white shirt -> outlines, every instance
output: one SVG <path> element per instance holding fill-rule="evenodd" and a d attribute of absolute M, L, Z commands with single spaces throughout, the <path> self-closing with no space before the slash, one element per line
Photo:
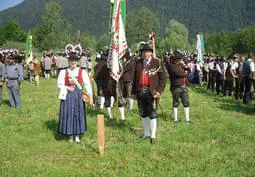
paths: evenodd
<path fill-rule="evenodd" d="M 84 70 L 82 70 L 82 81 L 85 88 L 88 93 L 88 94 L 92 95 L 92 89 L 91 85 L 90 80 L 86 71 Z M 58 77 L 57 83 L 57 87 L 60 89 L 66 89 L 66 91 L 68 86 L 65 86 L 65 80 L 66 72 L 68 71 L 64 70 L 61 70 Z M 79 71 L 79 67 L 75 68 L 72 72 L 72 70 L 70 70 L 71 74 L 75 77 L 78 77 Z"/>
<path fill-rule="evenodd" d="M 251 72 L 255 72 L 255 68 L 254 63 L 252 60 L 252 59 L 249 58 L 248 61 L 252 62 L 250 64 L 250 70 Z M 242 63 L 239 69 L 240 72 L 243 72 L 243 63 Z"/>
<path fill-rule="evenodd" d="M 199 63 L 196 63 L 195 66 L 198 72 L 199 71 L 201 70 L 201 67 Z"/>
<path fill-rule="evenodd" d="M 214 69 L 214 63 L 212 62 L 211 61 L 208 65 L 209 69 L 212 70 Z"/>
<path fill-rule="evenodd" d="M 232 70 L 236 71 L 238 69 L 239 65 L 239 64 L 236 60 L 232 66 Z"/>
<path fill-rule="evenodd" d="M 216 64 L 216 69 L 220 74 L 222 72 L 220 66 L 220 64 Z M 223 62 L 223 71 L 226 71 L 228 64 L 225 62 Z"/>

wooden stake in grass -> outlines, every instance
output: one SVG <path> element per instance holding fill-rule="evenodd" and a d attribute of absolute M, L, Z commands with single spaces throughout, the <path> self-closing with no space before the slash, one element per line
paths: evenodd
<path fill-rule="evenodd" d="M 99 150 L 100 156 L 103 156 L 104 154 L 104 115 L 99 114 L 98 116 L 97 114 L 97 128 L 98 140 Z"/>

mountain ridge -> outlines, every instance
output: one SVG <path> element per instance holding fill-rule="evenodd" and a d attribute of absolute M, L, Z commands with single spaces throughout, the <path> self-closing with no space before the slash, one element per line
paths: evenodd
<path fill-rule="evenodd" d="M 189 30 L 191 35 L 193 35 L 197 32 L 209 32 L 232 31 L 250 26 L 255 23 L 255 1 L 251 0 L 223 0 L 189 0 L 191 1 L 183 0 L 127 0 L 127 12 L 131 12 L 136 13 L 143 6 L 149 9 L 156 14 L 160 21 L 161 27 L 161 33 L 164 33 L 164 27 L 168 24 L 169 20 L 174 19 L 184 24 Z M 95 36 L 99 36 L 108 31 L 110 1 L 94 0 L 78 0 L 74 1 L 60 0 L 55 0 L 62 6 L 62 16 L 68 20 L 73 25 L 74 29 L 79 29 Z M 41 25 L 41 17 L 44 11 L 45 5 L 44 7 L 45 2 L 49 2 L 49 0 L 25 0 L 16 6 L 0 12 L 0 17 L 1 25 L 5 24 L 10 20 L 16 19 L 23 30 L 28 30 Z"/>

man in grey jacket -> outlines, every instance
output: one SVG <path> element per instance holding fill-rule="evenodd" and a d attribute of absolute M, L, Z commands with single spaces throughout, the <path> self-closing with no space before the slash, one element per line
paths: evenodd
<path fill-rule="evenodd" d="M 10 104 L 12 108 L 20 108 L 20 100 L 21 102 L 20 95 L 20 86 L 21 82 L 23 79 L 23 68 L 21 64 L 15 62 L 21 59 L 19 58 L 22 56 L 16 55 L 11 55 L 10 57 L 9 55 L 9 60 L 7 65 L 6 68 L 5 79 L 6 79 L 8 95 Z"/>
<path fill-rule="evenodd" d="M 1 55 L 0 56 L 0 106 L 2 103 L 2 95 L 3 89 L 2 91 L 3 87 L 4 80 L 5 70 L 4 57 Z"/>

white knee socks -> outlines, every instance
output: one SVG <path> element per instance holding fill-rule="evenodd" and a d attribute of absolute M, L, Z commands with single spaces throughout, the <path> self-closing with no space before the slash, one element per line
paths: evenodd
<path fill-rule="evenodd" d="M 134 100 L 131 98 L 127 98 L 128 102 L 129 109 L 132 110 L 133 110 L 133 108 Z"/>
<path fill-rule="evenodd" d="M 125 120 L 124 107 L 119 107 L 120 114 L 121 116 L 121 120 Z"/>
<path fill-rule="evenodd" d="M 107 107 L 107 108 L 109 119 L 113 119 L 113 117 L 111 107 Z"/>
<path fill-rule="evenodd" d="M 150 136 L 149 129 L 149 124 L 150 120 L 149 117 L 142 117 L 142 121 L 144 130 L 144 136 Z"/>
<path fill-rule="evenodd" d="M 150 120 L 151 132 L 151 138 L 154 138 L 155 140 L 156 136 L 157 123 L 157 119 L 155 118 L 156 119 L 152 119 Z"/>
<path fill-rule="evenodd" d="M 144 136 L 150 136 L 150 129 L 151 131 L 151 138 L 156 138 L 157 121 L 157 119 L 151 119 L 148 117 L 142 117 L 142 121 L 144 129 Z"/>
<path fill-rule="evenodd" d="M 178 112 L 178 108 L 174 107 L 173 109 L 174 121 L 177 122 L 178 120 L 178 116 L 177 118 Z"/>
<path fill-rule="evenodd" d="M 185 107 L 187 108 L 184 108 L 184 111 L 186 122 L 189 122 L 190 121 L 189 116 L 189 107 Z"/>

